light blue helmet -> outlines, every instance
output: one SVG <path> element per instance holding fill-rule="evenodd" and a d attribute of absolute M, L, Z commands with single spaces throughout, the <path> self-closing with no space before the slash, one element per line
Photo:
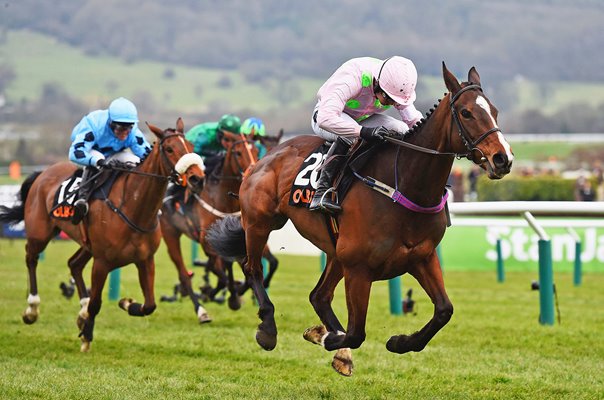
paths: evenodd
<path fill-rule="evenodd" d="M 137 110 L 133 103 L 129 100 L 125 98 L 121 97 L 112 101 L 109 107 L 109 117 L 110 121 L 117 122 L 130 123 L 134 123 L 138 122 Z"/>

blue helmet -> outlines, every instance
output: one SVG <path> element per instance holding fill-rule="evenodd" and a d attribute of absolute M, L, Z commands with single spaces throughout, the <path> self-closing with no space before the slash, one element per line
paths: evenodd
<path fill-rule="evenodd" d="M 125 98 L 121 97 L 112 101 L 109 107 L 109 119 L 113 122 L 134 123 L 138 122 L 137 110 L 133 103 L 129 100 Z"/>
<path fill-rule="evenodd" d="M 266 129 L 264 124 L 260 118 L 253 117 L 245 120 L 241 127 L 241 132 L 245 135 L 262 136 L 266 136 Z"/>

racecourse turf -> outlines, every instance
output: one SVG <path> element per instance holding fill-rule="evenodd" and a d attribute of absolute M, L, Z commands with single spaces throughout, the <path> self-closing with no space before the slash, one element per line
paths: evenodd
<path fill-rule="evenodd" d="M 30 327 L 21 321 L 21 314 L 26 307 L 27 285 L 23 240 L 0 240 L 0 399 L 355 399 L 604 399 L 604 350 L 602 329 L 604 325 L 604 274 L 585 273 L 581 287 L 574 287 L 571 273 L 555 273 L 555 277 L 561 322 L 548 327 L 538 324 L 539 292 L 530 290 L 531 281 L 537 278 L 537 271 L 507 273 L 505 283 L 497 283 L 495 271 L 445 271 L 445 283 L 456 310 L 450 323 L 421 352 L 396 356 L 384 348 L 390 335 L 414 332 L 429 320 L 433 311 L 429 300 L 412 277 L 403 276 L 403 291 L 413 288 L 417 315 L 394 316 L 389 313 L 388 286 L 386 282 L 374 283 L 367 323 L 367 340 L 354 353 L 355 369 L 352 378 L 341 377 L 330 368 L 331 353 L 302 339 L 304 329 L 319 322 L 307 299 L 320 273 L 318 257 L 277 255 L 281 263 L 269 292 L 275 305 L 279 335 L 276 349 L 267 353 L 256 344 L 257 309 L 247 293 L 240 311 L 230 311 L 226 305 L 205 304 L 215 321 L 199 326 L 188 298 L 174 303 L 159 303 L 160 295 L 170 295 L 177 278 L 163 245 L 157 253 L 156 295 L 159 307 L 149 318 L 130 317 L 106 296 L 97 320 L 90 354 L 80 353 L 75 321 L 79 307 L 76 298 L 68 300 L 60 294 L 59 284 L 69 278 L 66 260 L 76 247 L 72 242 L 57 241 L 50 244 L 38 269 L 41 304 L 40 320 Z M 121 270 L 121 295 L 142 299 L 134 265 Z M 342 283 L 334 300 L 334 309 L 345 324 L 346 318 Z M 195 283 L 201 284 L 201 271 L 196 270 Z M 90 265 L 85 274 L 89 283 Z"/>

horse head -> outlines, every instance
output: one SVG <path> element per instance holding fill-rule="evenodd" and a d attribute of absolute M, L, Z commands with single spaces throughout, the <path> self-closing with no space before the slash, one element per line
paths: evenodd
<path fill-rule="evenodd" d="M 484 94 L 480 82 L 480 77 L 474 66 L 468 71 L 468 82 L 460 83 L 454 75 L 448 70 L 443 62 L 443 75 L 446 86 L 449 91 L 449 102 L 453 120 L 460 137 L 460 147 L 463 146 L 467 152 L 467 157 L 487 172 L 490 179 L 499 179 L 510 172 L 514 156 L 510 146 L 503 136 L 497 122 L 498 110 Z"/>
<path fill-rule="evenodd" d="M 205 168 L 202 159 L 198 154 L 194 153 L 192 144 L 185 139 L 184 134 L 184 123 L 180 117 L 176 123 L 176 128 L 170 128 L 163 130 L 151 124 L 147 123 L 147 125 L 151 131 L 159 140 L 159 151 L 162 163 L 162 170 L 165 175 L 172 177 L 173 181 L 188 188 L 194 193 L 200 193 L 203 187 L 204 180 L 205 176 L 204 172 Z"/>
<path fill-rule="evenodd" d="M 271 150 L 273 148 L 278 145 L 283 135 L 284 131 L 283 129 L 280 129 L 278 135 L 274 136 L 261 136 L 257 138 L 255 136 L 254 140 L 258 139 L 265 148 L 266 148 L 267 152 Z"/>
<path fill-rule="evenodd" d="M 258 149 L 255 145 L 252 139 L 240 134 L 235 134 L 224 130 L 221 140 L 221 144 L 225 148 L 226 153 L 223 170 L 224 174 L 230 173 L 231 175 L 238 176 L 243 176 L 249 168 L 257 162 L 258 158 Z"/>

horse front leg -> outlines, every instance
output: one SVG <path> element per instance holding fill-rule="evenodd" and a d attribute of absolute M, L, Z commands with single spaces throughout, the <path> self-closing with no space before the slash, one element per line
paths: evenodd
<path fill-rule="evenodd" d="M 90 297 L 88 303 L 82 307 L 78 315 L 77 324 L 80 330 L 81 346 L 80 350 L 83 352 L 88 352 L 93 338 L 93 334 L 95 319 L 100 311 L 102 303 L 102 293 L 110 268 L 109 264 L 103 260 L 95 259 L 92 268 Z"/>
<path fill-rule="evenodd" d="M 26 246 L 26 264 L 28 271 L 28 275 L 29 293 L 27 299 L 28 306 L 22 315 L 22 319 L 25 324 L 32 324 L 36 322 L 39 316 L 39 306 L 41 301 L 38 293 L 37 280 L 37 267 L 40 253 L 42 252 L 48 243 L 48 240 L 46 241 L 37 240 L 28 238 Z"/>
<path fill-rule="evenodd" d="M 258 326 L 256 334 L 256 341 L 262 348 L 269 351 L 274 349 L 277 343 L 277 329 L 274 317 L 274 307 L 263 284 L 264 280 L 263 271 L 263 266 L 261 261 L 262 255 L 262 251 L 268 239 L 270 229 L 265 229 L 254 227 L 246 230 L 246 238 L 247 258 L 243 264 L 244 273 L 251 286 L 258 303 L 259 308 L 258 315 L 262 322 Z"/>
<path fill-rule="evenodd" d="M 162 233 L 164 241 L 166 244 L 169 256 L 177 270 L 180 284 L 193 303 L 195 312 L 200 323 L 210 322 L 211 320 L 205 308 L 200 305 L 198 295 L 194 292 L 192 284 L 192 279 L 188 272 L 184 263 L 180 241 L 181 234 L 179 234 L 171 224 L 167 223 L 164 224 L 162 219 Z"/>
<path fill-rule="evenodd" d="M 263 258 L 267 260 L 269 265 L 269 270 L 267 274 L 264 279 L 264 287 L 269 288 L 272 278 L 278 267 L 278 260 L 271 252 L 268 246 L 265 246 L 263 253 Z"/>
<path fill-rule="evenodd" d="M 366 317 L 368 306 L 372 282 L 368 272 L 361 269 L 356 269 L 348 272 L 344 267 L 344 275 L 346 299 L 348 314 L 348 323 L 346 332 L 328 332 L 323 341 L 324 347 L 328 350 L 334 350 L 342 348 L 357 348 L 361 346 L 366 336 L 365 331 Z"/>
<path fill-rule="evenodd" d="M 87 262 L 92 258 L 92 254 L 81 246 L 72 257 L 68 260 L 68 265 L 70 269 L 71 275 L 74 279 L 80 301 L 81 308 L 78 317 L 77 326 L 81 328 L 88 317 L 89 294 L 84 281 L 83 274 L 83 270 Z"/>
<path fill-rule="evenodd" d="M 453 313 L 453 306 L 449 299 L 445 290 L 440 263 L 435 250 L 430 257 L 423 263 L 418 264 L 410 270 L 410 274 L 416 279 L 428 295 L 434 305 L 434 313 L 432 319 L 420 330 L 410 335 L 401 335 L 393 336 L 387 341 L 386 348 L 392 352 L 402 354 L 411 351 L 419 352 L 424 349 L 427 344 L 437 332 L 449 322 Z"/>
<path fill-rule="evenodd" d="M 237 310 L 241 308 L 241 303 L 233 271 L 233 262 L 226 260 L 222 258 L 218 258 L 223 265 L 223 269 L 227 272 L 228 281 L 227 279 L 227 285 L 229 293 L 228 305 L 231 310 Z"/>
<path fill-rule="evenodd" d="M 343 276 L 341 265 L 328 256 L 325 269 L 322 274 L 317 284 L 311 293 L 309 299 L 315 311 L 321 320 L 325 325 L 321 325 L 310 327 L 304 332 L 303 337 L 310 342 L 316 344 L 323 346 L 325 338 L 328 332 L 343 333 L 344 329 L 334 312 L 331 306 L 333 299 L 335 289 Z M 332 361 L 332 366 L 336 372 L 344 376 L 351 376 L 354 368 L 353 362 L 352 353 L 350 348 L 341 348 L 336 351 Z"/>
<path fill-rule="evenodd" d="M 89 294 L 83 277 L 83 271 L 88 261 L 92 258 L 92 254 L 84 248 L 80 247 L 70 258 L 68 261 L 68 266 L 70 269 L 71 276 L 73 277 L 78 293 L 80 300 L 88 298 Z"/>
<path fill-rule="evenodd" d="M 127 311 L 129 315 L 143 317 L 152 314 L 156 308 L 154 289 L 155 265 L 153 256 L 150 256 L 147 260 L 135 262 L 138 272 L 139 283 L 144 296 L 144 303 L 140 304 L 131 298 L 123 298 L 119 301 L 119 305 L 123 310 Z"/>

